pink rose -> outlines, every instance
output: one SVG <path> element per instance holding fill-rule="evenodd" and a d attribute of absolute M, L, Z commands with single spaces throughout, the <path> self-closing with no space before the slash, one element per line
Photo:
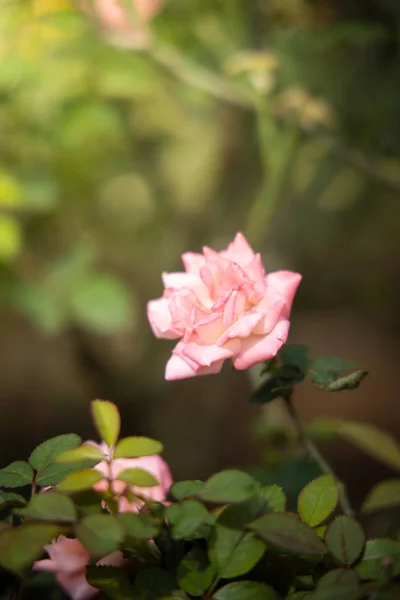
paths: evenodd
<path fill-rule="evenodd" d="M 128 10 L 124 8 L 121 0 L 84 0 L 83 7 L 87 10 L 95 13 L 99 19 L 107 29 L 115 32 L 119 31 L 124 32 L 131 30 L 134 25 Z M 149 21 L 157 15 L 163 8 L 165 0 L 132 0 L 132 3 L 140 20 L 145 21 Z"/>
<path fill-rule="evenodd" d="M 123 495 L 130 491 L 132 495 L 138 494 L 149 500 L 156 502 L 165 503 L 166 497 L 173 482 L 172 476 L 169 468 L 166 462 L 158 455 L 144 457 L 127 459 L 116 459 L 111 462 L 111 466 L 107 461 L 102 461 L 93 468 L 105 475 L 111 482 L 113 492 L 119 496 L 118 501 L 119 512 L 137 512 L 143 504 L 141 500 L 130 501 Z M 117 478 L 124 470 L 138 468 L 146 471 L 153 475 L 158 481 L 159 485 L 151 487 L 137 487 L 129 485 Z M 103 493 L 108 489 L 109 481 L 103 480 L 92 486 L 98 492 Z M 103 443 L 100 447 L 107 455 L 108 449 Z"/>
<path fill-rule="evenodd" d="M 175 347 L 166 366 L 165 376 L 167 380 L 181 379 L 199 375 L 218 373 L 226 359 L 231 358 L 236 369 L 242 370 L 274 356 L 286 341 L 290 325 L 289 318 L 294 295 L 301 280 L 300 274 L 288 271 L 277 271 L 266 275 L 259 254 L 255 254 L 242 234 L 238 233 L 225 251 L 217 252 L 207 247 L 203 247 L 203 254 L 187 253 L 182 255 L 185 272 L 162 274 L 165 288 L 162 298 L 149 301 L 147 309 L 148 318 L 154 334 L 160 338 L 173 339 L 182 338 Z"/>
<path fill-rule="evenodd" d="M 59 584 L 70 596 L 74 600 L 86 600 L 91 598 L 97 594 L 99 590 L 90 585 L 86 579 L 86 567 L 89 563 L 91 558 L 90 554 L 78 539 L 71 539 L 61 535 L 51 544 L 44 546 L 50 558 L 34 562 L 33 570 L 47 570 L 55 572 L 56 579 Z M 116 551 L 102 558 L 96 563 L 97 565 L 120 566 L 124 563 L 122 552 Z"/>

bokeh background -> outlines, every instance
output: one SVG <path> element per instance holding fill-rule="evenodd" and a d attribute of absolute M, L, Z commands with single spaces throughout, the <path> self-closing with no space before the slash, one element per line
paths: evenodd
<path fill-rule="evenodd" d="M 257 462 L 269 448 L 254 422 L 261 410 L 247 403 L 252 384 L 248 376 L 226 367 L 221 375 L 170 383 L 163 381 L 164 366 L 173 343 L 154 339 L 146 320 L 146 301 L 161 294 L 161 271 L 179 270 L 181 251 L 200 251 L 202 244 L 221 249 L 241 230 L 262 254 L 268 271 L 282 268 L 300 271 L 304 278 L 293 309 L 291 341 L 310 345 L 312 354 L 338 354 L 371 370 L 359 391 L 328 395 L 302 384 L 295 403 L 305 420 L 326 414 L 378 423 L 400 439 L 400 404 L 398 398 L 400 303 L 400 5 L 398 0 L 148 0 L 137 1 L 93 0 L 75 4 L 62 0 L 0 0 L 0 467 L 26 456 L 37 442 L 59 433 L 73 431 L 92 438 L 88 401 L 97 397 L 112 399 L 121 409 L 124 433 L 146 434 L 163 440 L 175 478 L 208 476 L 214 469 Z M 348 479 L 353 497 L 360 500 L 371 482 L 390 473 L 342 442 L 325 448 L 341 476 Z M 279 419 L 279 410 L 272 409 L 263 419 Z"/>

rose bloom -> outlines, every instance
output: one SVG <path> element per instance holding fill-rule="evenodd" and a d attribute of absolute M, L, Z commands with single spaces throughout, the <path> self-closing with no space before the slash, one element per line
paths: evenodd
<path fill-rule="evenodd" d="M 182 338 L 175 347 L 166 366 L 165 376 L 167 380 L 181 379 L 199 375 L 218 373 L 226 359 L 232 359 L 236 369 L 242 370 L 275 356 L 288 337 L 290 312 L 294 296 L 301 279 L 300 273 L 281 271 L 265 274 L 260 255 L 255 254 L 242 234 L 238 233 L 233 242 L 223 251 L 219 252 L 204 246 L 202 254 L 186 253 L 182 255 L 185 272 L 164 273 L 162 277 L 165 289 L 162 297 L 148 302 L 147 313 L 151 327 L 156 337 L 170 339 Z"/>
<path fill-rule="evenodd" d="M 86 579 L 86 567 L 89 563 L 91 558 L 90 554 L 78 539 L 71 539 L 62 535 L 50 544 L 44 547 L 50 558 L 34 562 L 33 570 L 41 570 L 54 571 L 57 582 L 70 596 L 74 600 L 86 600 L 91 598 L 97 594 L 99 590 L 89 584 Z M 102 558 L 96 563 L 97 565 L 120 566 L 124 563 L 123 555 L 120 551 L 116 551 Z"/>
<path fill-rule="evenodd" d="M 133 25 L 131 16 L 128 9 L 124 8 L 123 3 L 118 0 L 84 0 L 82 4 L 85 10 L 89 11 L 96 15 L 106 28 L 115 32 L 119 31 L 124 32 L 132 28 Z M 132 0 L 133 6 L 140 20 L 147 22 L 154 18 L 163 8 L 165 0 Z"/>
<path fill-rule="evenodd" d="M 172 476 L 169 468 L 166 462 L 158 455 L 136 458 L 116 459 L 112 461 L 110 466 L 108 462 L 104 460 L 97 464 L 94 469 L 104 474 L 111 483 L 112 490 L 118 497 L 118 506 L 119 512 L 138 512 L 143 505 L 142 500 L 136 499 L 132 502 L 123 495 L 129 492 L 133 495 L 138 494 L 147 499 L 156 502 L 165 503 L 168 492 L 173 482 Z M 157 479 L 160 485 L 149 487 L 136 487 L 119 480 L 118 475 L 128 469 L 133 469 L 138 468 L 147 471 Z M 107 491 L 109 484 L 105 479 L 93 485 L 96 492 L 103 493 Z M 93 443 L 107 454 L 109 450 L 105 444 L 98 445 Z"/>

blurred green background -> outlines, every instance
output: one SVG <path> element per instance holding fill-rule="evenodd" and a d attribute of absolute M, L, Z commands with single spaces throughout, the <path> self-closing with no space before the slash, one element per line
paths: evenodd
<path fill-rule="evenodd" d="M 116 401 L 122 412 L 124 433 L 142 433 L 162 439 L 175 477 L 203 477 L 219 467 L 254 463 L 265 449 L 249 437 L 249 427 L 260 410 L 245 403 L 251 386 L 248 376 L 226 367 L 221 375 L 167 384 L 162 377 L 172 343 L 154 340 L 146 319 L 145 302 L 162 294 L 161 272 L 181 269 L 180 252 L 199 249 L 205 244 L 221 249 L 241 230 L 263 256 L 266 270 L 295 269 L 305 276 L 293 309 L 291 341 L 309 344 L 313 353 L 338 354 L 358 361 L 372 372 L 359 391 L 328 396 L 303 386 L 296 403 L 306 420 L 318 415 L 336 415 L 373 421 L 400 437 L 400 407 L 397 399 L 400 321 L 400 102 L 400 3 L 396 0 L 173 0 L 146 2 L 152 12 L 142 19 L 145 2 L 95 0 L 78 5 L 58 0 L 0 1 L 0 404 L 0 465 L 25 457 L 35 444 L 57 433 L 72 431 L 91 438 L 88 401 L 98 396 Z M 342 445 L 327 449 L 342 476 L 350 478 L 354 495 L 360 496 L 383 471 L 369 460 L 368 474 L 362 473 L 363 456 Z"/>

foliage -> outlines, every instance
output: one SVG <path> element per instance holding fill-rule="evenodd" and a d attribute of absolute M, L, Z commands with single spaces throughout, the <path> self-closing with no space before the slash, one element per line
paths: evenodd
<path fill-rule="evenodd" d="M 112 402 L 95 400 L 90 407 L 94 424 L 104 443 L 100 446 L 82 442 L 75 434 L 58 436 L 41 444 L 32 453 L 28 462 L 19 461 L 0 470 L 2 486 L 24 490 L 28 484 L 31 488 L 31 498 L 4 489 L 1 498 L 5 513 L 0 525 L 0 565 L 15 577 L 15 590 L 24 581 L 19 597 L 23 600 L 25 591 L 36 585 L 37 576 L 29 572 L 33 562 L 41 557 L 44 545 L 61 535 L 77 539 L 91 558 L 91 565 L 84 568 L 87 580 L 111 600 L 201 598 L 217 600 L 277 600 L 281 598 L 319 600 L 354 599 L 382 597 L 395 598 L 399 591 L 400 563 L 400 540 L 386 537 L 368 539 L 362 521 L 357 518 L 343 496 L 342 484 L 331 471 L 310 481 L 298 495 L 296 512 L 287 512 L 285 491 L 278 484 L 264 485 L 255 475 L 234 469 L 213 474 L 207 481 L 183 481 L 172 484 L 169 505 L 147 499 L 144 490 L 159 483 L 150 473 L 141 469 L 125 469 L 116 478 L 131 485 L 130 502 L 138 502 L 132 512 L 118 512 L 120 491 L 103 472 L 89 467 L 82 468 L 82 460 L 109 462 L 111 477 L 113 461 L 144 457 L 160 451 L 162 447 L 157 441 L 138 437 L 119 438 L 120 418 L 117 407 Z M 305 348 L 285 346 L 277 360 L 265 366 L 268 374 L 288 365 L 303 374 L 310 364 L 317 374 L 317 365 L 331 377 L 342 378 L 342 370 L 354 366 L 337 359 L 326 359 L 310 362 Z M 366 500 L 362 511 L 377 511 L 398 503 L 398 480 L 378 484 Z M 49 490 L 40 483 L 43 472 L 67 466 L 70 472 L 58 473 L 57 486 Z M 126 560 L 122 566 L 102 566 L 102 556 L 121 550 Z M 300 378 L 297 372 L 290 385 L 280 388 L 286 402 Z M 101 480 L 108 482 L 100 488 L 96 487 Z"/>

